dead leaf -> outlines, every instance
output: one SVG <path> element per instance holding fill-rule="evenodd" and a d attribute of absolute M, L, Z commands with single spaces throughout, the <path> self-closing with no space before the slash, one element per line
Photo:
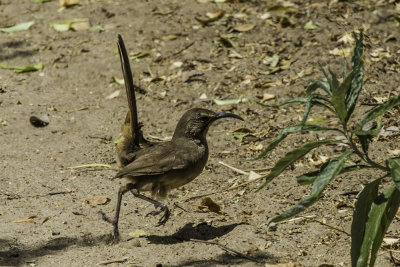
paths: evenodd
<path fill-rule="evenodd" d="M 248 181 L 252 181 L 257 179 L 261 177 L 261 175 L 253 171 L 251 171 L 249 172 Z M 263 145 L 261 144 L 260 144 L 261 146 Z M 261 147 L 260 151 L 262 149 Z"/>
<path fill-rule="evenodd" d="M 69 7 L 79 4 L 79 0 L 59 0 L 59 3 L 60 7 Z"/>
<path fill-rule="evenodd" d="M 94 196 L 88 199 L 86 199 L 86 203 L 87 203 L 93 206 L 99 205 L 103 205 L 107 204 L 110 200 L 110 198 L 106 195 L 96 195 L 98 196 Z"/>
<path fill-rule="evenodd" d="M 263 266 L 266 267 L 302 267 L 303 265 L 298 262 L 290 262 L 289 263 L 285 263 L 271 264 L 267 263 Z"/>
<path fill-rule="evenodd" d="M 389 149 L 387 150 L 388 152 L 391 156 L 395 156 L 396 157 L 400 155 L 400 149 L 396 149 L 392 150 Z"/>
<path fill-rule="evenodd" d="M 149 235 L 149 234 L 142 230 L 136 230 L 132 232 L 131 232 L 128 234 L 129 236 L 134 238 L 139 237 L 141 237 Z"/>
<path fill-rule="evenodd" d="M 117 90 L 115 91 L 111 94 L 106 97 L 106 99 L 112 99 L 118 97 L 120 94 L 120 90 Z"/>
<path fill-rule="evenodd" d="M 221 210 L 221 206 L 216 203 L 209 197 L 206 197 L 201 200 L 201 206 L 200 204 L 199 209 L 204 210 L 204 208 L 208 208 L 209 211 L 219 213 Z"/>
<path fill-rule="evenodd" d="M 49 216 L 45 217 L 42 221 L 42 224 L 46 222 L 50 219 L 51 219 L 51 216 Z"/>
<path fill-rule="evenodd" d="M 239 32 L 246 32 L 251 30 L 257 25 L 253 24 L 239 24 L 237 25 L 232 29 Z"/>
<path fill-rule="evenodd" d="M 274 94 L 264 93 L 263 96 L 262 102 L 263 100 L 263 102 L 266 101 L 271 100 L 275 98 L 275 95 Z"/>
<path fill-rule="evenodd" d="M 199 22 L 204 25 L 206 25 L 212 22 L 216 21 L 220 19 L 224 16 L 224 12 L 220 11 L 216 11 L 218 12 L 209 12 L 206 14 L 208 18 L 207 19 L 199 17 L 195 17 L 195 19 Z"/>
<path fill-rule="evenodd" d="M 71 29 L 75 31 L 85 31 L 90 29 L 91 27 L 89 21 L 82 21 L 80 22 L 72 23 L 71 25 Z"/>
<path fill-rule="evenodd" d="M 33 219 L 37 217 L 38 216 L 33 215 L 31 216 L 30 216 L 26 218 L 21 219 L 13 221 L 11 222 L 16 223 L 36 223 Z"/>

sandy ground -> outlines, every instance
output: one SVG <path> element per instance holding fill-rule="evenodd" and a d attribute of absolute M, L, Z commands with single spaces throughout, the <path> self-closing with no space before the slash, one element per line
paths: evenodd
<path fill-rule="evenodd" d="M 11 70 L 0 69 L 0 266 L 96 266 L 101 263 L 111 266 L 262 266 L 266 263 L 298 262 L 305 266 L 350 266 L 350 227 L 355 195 L 340 195 L 355 190 L 378 177 L 381 173 L 371 171 L 339 176 L 329 187 L 320 201 L 301 215 L 309 217 L 282 223 L 271 229 L 266 226 L 267 220 L 294 205 L 311 191 L 309 187 L 297 185 L 295 176 L 313 169 L 309 159 L 329 155 L 333 150 L 326 149 L 307 157 L 259 192 L 254 192 L 260 181 L 232 190 L 226 189 L 247 181 L 248 177 L 222 165 L 220 160 L 244 171 L 266 172 L 279 157 L 308 138 L 316 139 L 316 133 L 291 137 L 264 159 L 256 161 L 244 160 L 256 155 L 285 127 L 299 122 L 303 106 L 297 105 L 274 109 L 261 107 L 255 102 L 271 97 L 270 103 L 280 102 L 291 97 L 303 96 L 307 82 L 303 78 L 323 78 L 318 66 L 329 64 L 335 72 L 341 69 L 344 54 L 351 52 L 351 32 L 362 28 L 366 36 L 365 45 L 366 79 L 359 103 L 375 103 L 399 91 L 399 6 L 392 1 L 229 1 L 222 3 L 207 1 L 81 0 L 79 5 L 60 10 L 58 1 L 35 3 L 29 0 L 0 0 L 0 28 L 22 22 L 36 21 L 29 30 L 15 33 L 0 33 L 0 63 L 12 66 L 27 66 L 43 62 L 44 68 L 36 72 L 15 73 Z M 145 91 L 137 93 L 139 114 L 145 136 L 152 140 L 165 140 L 172 136 L 176 122 L 187 109 L 195 107 L 229 111 L 244 117 L 246 121 L 225 120 L 213 125 L 209 133 L 210 159 L 203 173 L 191 183 L 173 191 L 167 203 L 172 210 L 171 220 L 163 227 L 155 227 L 158 218 L 145 217 L 152 207 L 128 194 L 124 197 L 120 225 L 122 241 L 116 245 L 107 243 L 112 226 L 99 219 L 98 210 L 113 216 L 117 191 L 123 181 L 110 180 L 116 174 L 115 142 L 120 136 L 120 128 L 127 110 L 124 87 L 114 81 L 122 78 L 116 43 L 118 33 L 123 36 L 129 53 L 135 80 Z M 398 135 L 375 141 L 371 154 L 378 161 L 386 158 L 388 149 L 398 149 Z M 50 23 L 87 17 L 92 30 L 79 28 L 65 32 L 56 32 Z M 206 193 L 223 208 L 220 213 L 214 213 L 201 206 L 202 197 L 195 197 Z M 48 115 L 50 125 L 40 128 L 32 127 L 29 117 Z M 379 252 L 377 266 L 392 266 L 389 253 L 385 248 Z M 248 102 L 221 106 L 214 104 L 213 99 L 235 99 L 248 98 Z M 111 170 L 102 167 L 71 169 L 67 167 L 93 163 L 110 164 Z M 103 205 L 91 205 L 87 202 L 100 194 L 110 199 Z M 387 236 L 399 236 L 399 221 L 396 217 Z M 233 138 L 241 127 L 252 133 L 242 139 Z M 303 26 L 311 20 L 318 28 L 307 31 Z M 317 110 L 313 118 L 324 118 L 325 114 Z M 397 120 L 386 118 L 384 122 L 396 126 Z M 140 232 L 142 237 L 131 237 Z M 367 108 L 362 106 L 359 115 Z"/>

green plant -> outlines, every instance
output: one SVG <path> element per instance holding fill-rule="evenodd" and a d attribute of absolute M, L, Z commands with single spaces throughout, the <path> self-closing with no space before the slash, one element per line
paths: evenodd
<path fill-rule="evenodd" d="M 269 174 L 264 177 L 264 182 L 257 190 L 262 188 L 285 170 L 290 165 L 303 157 L 312 150 L 321 146 L 329 144 L 343 143 L 347 145 L 347 150 L 340 155 L 333 157 L 316 171 L 297 176 L 298 183 L 302 185 L 307 184 L 312 184 L 311 195 L 305 198 L 292 208 L 270 220 L 270 222 L 279 222 L 295 215 L 303 211 L 317 201 L 326 187 L 337 175 L 366 168 L 374 168 L 382 171 L 386 174 L 366 185 L 358 197 L 354 210 L 351 231 L 351 256 L 352 266 L 374 266 L 376 255 L 385 234 L 398 209 L 400 202 L 400 158 L 391 158 L 386 160 L 386 166 L 371 159 L 368 152 L 373 137 L 378 135 L 382 127 L 381 116 L 389 110 L 400 104 L 400 95 L 390 98 L 386 103 L 378 105 L 368 112 L 362 120 L 357 123 L 349 123 L 350 118 L 354 111 L 363 82 L 364 64 L 362 59 L 363 47 L 363 36 L 361 32 L 358 39 L 355 33 L 354 36 L 356 42 L 351 62 L 351 72 L 347 73 L 347 64 L 346 60 L 343 69 L 343 81 L 339 82 L 334 72 L 328 67 L 327 71 L 321 68 L 327 81 L 312 80 L 306 91 L 309 96 L 290 99 L 274 107 L 297 102 L 305 102 L 305 111 L 300 124 L 285 128 L 256 159 L 260 159 L 266 155 L 290 134 L 307 131 L 335 131 L 343 135 L 345 141 L 331 140 L 320 140 L 307 143 L 287 153 L 275 163 Z M 334 115 L 340 123 L 340 128 L 331 128 L 307 123 L 308 115 L 314 106 L 321 107 Z M 382 192 L 378 190 L 382 179 L 391 176 L 394 184 Z M 360 158 L 364 164 L 346 165 L 351 156 Z M 376 126 L 371 128 L 373 121 L 377 121 Z M 322 93 L 318 93 L 318 89 L 322 89 Z"/>

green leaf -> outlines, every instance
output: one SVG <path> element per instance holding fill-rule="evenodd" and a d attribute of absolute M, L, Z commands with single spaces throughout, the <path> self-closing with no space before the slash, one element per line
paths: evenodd
<path fill-rule="evenodd" d="M 311 82 L 308 86 L 305 93 L 310 94 L 319 88 L 323 89 L 330 97 L 332 93 L 331 90 L 329 83 L 317 80 L 308 80 Z"/>
<path fill-rule="evenodd" d="M 34 21 L 28 21 L 30 22 L 25 22 L 17 24 L 11 27 L 4 28 L 0 28 L 0 32 L 1 31 L 8 33 L 17 32 L 27 30 L 34 24 Z"/>
<path fill-rule="evenodd" d="M 315 171 L 304 174 L 296 177 L 297 181 L 300 185 L 305 185 L 313 183 L 320 173 L 323 168 L 325 168 L 326 164 L 328 164 L 328 162 L 322 165 L 320 170 Z M 366 168 L 372 168 L 371 166 L 365 165 L 349 165 L 351 166 L 346 166 L 341 170 L 340 174 L 349 172 Z"/>
<path fill-rule="evenodd" d="M 320 172 L 313 183 L 311 195 L 307 197 L 301 201 L 294 207 L 279 215 L 273 218 L 269 222 L 278 222 L 289 218 L 298 214 L 303 211 L 317 201 L 321 195 L 323 191 L 333 178 L 339 174 L 343 168 L 346 161 L 351 155 L 353 153 L 352 151 L 345 152 L 338 157 L 333 158 L 326 164 L 322 167 Z"/>
<path fill-rule="evenodd" d="M 393 158 L 387 160 L 388 166 L 390 167 L 391 173 L 392 178 L 398 190 L 400 190 L 400 158 Z"/>
<path fill-rule="evenodd" d="M 344 124 L 346 123 L 349 116 L 348 115 L 346 101 L 346 97 L 348 93 L 348 92 L 351 88 L 351 85 L 354 78 L 360 71 L 360 65 L 354 68 L 351 72 L 344 80 L 337 89 L 333 91 L 332 98 L 331 100 L 337 114 L 342 123 Z"/>
<path fill-rule="evenodd" d="M 287 127 L 284 129 L 282 131 L 274 140 L 270 142 L 267 148 L 261 153 L 252 160 L 256 160 L 259 159 L 263 157 L 272 150 L 283 140 L 290 134 L 302 131 L 326 131 L 331 130 L 338 131 L 337 129 L 324 127 L 316 125 L 305 124 L 303 125 L 299 124 L 301 125 L 296 125 Z"/>
<path fill-rule="evenodd" d="M 356 265 L 357 267 L 366 266 L 369 258 L 369 266 L 374 266 L 376 258 L 376 254 L 380 246 L 384 236 L 398 209 L 400 202 L 400 193 L 394 185 L 393 187 L 389 188 L 377 197 L 374 200 L 370 210 L 368 214 L 368 219 L 366 223 L 364 236 L 362 244 L 360 251 L 361 252 Z"/>
<path fill-rule="evenodd" d="M 313 30 L 319 28 L 315 25 L 314 24 L 312 20 L 311 20 L 309 21 L 305 24 L 304 29 L 309 30 Z"/>
<path fill-rule="evenodd" d="M 269 174 L 264 176 L 265 180 L 263 184 L 257 188 L 256 192 L 264 187 L 271 181 L 285 170 L 286 168 L 299 159 L 303 157 L 309 152 L 313 149 L 325 144 L 330 144 L 337 143 L 340 141 L 332 140 L 319 140 L 321 141 L 310 142 L 285 154 L 285 156 L 277 161 L 274 166 L 271 170 Z"/>
<path fill-rule="evenodd" d="M 352 113 L 355 107 L 360 91 L 362 87 L 364 74 L 364 67 L 362 58 L 363 50 L 363 35 L 361 31 L 359 39 L 354 33 L 354 37 L 356 41 L 356 44 L 354 49 L 351 64 L 352 62 L 352 68 L 358 70 L 351 82 L 351 87 L 346 96 L 347 116 L 346 120 L 347 122 Z"/>
<path fill-rule="evenodd" d="M 19 67 L 15 67 L 2 64 L 0 64 L 0 68 L 5 69 L 9 69 L 14 70 L 15 73 L 20 73 L 36 71 L 41 70 L 43 68 L 43 64 L 44 63 L 40 62 L 39 63 L 33 66 Z"/>
<path fill-rule="evenodd" d="M 378 106 L 377 106 L 370 111 L 368 113 L 364 118 L 357 126 L 356 130 L 361 130 L 364 125 L 368 122 L 375 119 L 386 112 L 387 111 L 400 104 L 400 94 L 396 96 L 391 98 L 385 103 Z"/>
<path fill-rule="evenodd" d="M 363 242 L 366 223 L 368 219 L 368 215 L 374 200 L 378 194 L 378 190 L 381 179 L 377 179 L 367 185 L 366 185 L 362 191 L 359 195 L 353 213 L 353 219 L 351 227 L 351 259 L 353 267 L 357 266 L 357 261 L 359 258 L 361 253 L 361 249 Z"/>

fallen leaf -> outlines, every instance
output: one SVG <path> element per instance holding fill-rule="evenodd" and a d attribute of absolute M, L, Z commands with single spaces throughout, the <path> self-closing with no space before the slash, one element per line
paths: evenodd
<path fill-rule="evenodd" d="M 34 21 L 28 21 L 30 22 L 25 22 L 17 24 L 13 26 L 4 28 L 0 28 L 0 32 L 1 31 L 8 33 L 17 32 L 27 30 L 34 24 Z"/>
<path fill-rule="evenodd" d="M 124 79 L 120 79 L 115 76 L 112 77 L 114 82 L 118 84 L 123 85 L 124 83 Z"/>
<path fill-rule="evenodd" d="M 39 63 L 33 66 L 19 67 L 10 66 L 2 64 L 0 64 L 0 68 L 5 69 L 9 69 L 14 70 L 15 73 L 22 73 L 36 71 L 43 69 L 43 64 L 44 63 L 40 62 Z"/>
<path fill-rule="evenodd" d="M 139 237 L 148 236 L 149 234 L 142 230 L 134 230 L 136 231 L 131 232 L 128 234 L 129 236 L 134 238 Z"/>
<path fill-rule="evenodd" d="M 246 98 L 240 98 L 238 99 L 227 99 L 223 100 L 213 99 L 214 103 L 217 105 L 229 105 L 243 103 L 248 101 L 248 99 Z"/>
<path fill-rule="evenodd" d="M 252 181 L 257 179 L 261 177 L 261 175 L 253 171 L 250 171 L 248 178 L 248 181 Z"/>
<path fill-rule="evenodd" d="M 309 21 L 305 24 L 304 29 L 309 30 L 313 30 L 319 28 L 315 25 L 314 24 L 312 20 L 311 20 Z"/>
<path fill-rule="evenodd" d="M 103 205 L 107 204 L 110 200 L 110 198 L 106 195 L 96 195 L 98 196 L 94 196 L 88 199 L 86 199 L 86 203 L 87 203 L 93 206 L 99 205 Z"/>
<path fill-rule="evenodd" d="M 273 94 L 265 93 L 264 92 L 262 101 L 266 101 L 271 100 L 275 98 L 275 95 Z"/>
<path fill-rule="evenodd" d="M 88 18 L 75 18 L 77 19 L 73 19 L 64 21 L 50 23 L 50 27 L 51 25 L 54 29 L 55 30 L 59 32 L 63 32 L 74 29 L 73 28 L 73 25 L 77 23 L 80 23 L 85 22 L 89 23 L 89 22 Z"/>
<path fill-rule="evenodd" d="M 51 216 L 49 216 L 45 217 L 42 221 L 42 224 L 46 222 L 51 219 Z"/>
<path fill-rule="evenodd" d="M 89 21 L 82 21 L 80 22 L 76 22 L 71 24 L 71 29 L 75 31 L 85 31 L 90 29 L 91 27 Z"/>
<path fill-rule="evenodd" d="M 232 29 L 239 32 L 246 32 L 251 30 L 257 25 L 253 24 L 239 24 L 237 25 Z"/>
<path fill-rule="evenodd" d="M 203 210 L 202 208 L 207 207 L 209 211 L 219 213 L 221 210 L 221 206 L 216 203 L 209 197 L 206 197 L 201 200 L 201 206 L 199 208 Z"/>
<path fill-rule="evenodd" d="M 106 97 L 106 99 L 112 99 L 118 97 L 120 94 L 120 90 L 117 90 L 115 91 Z"/>
<path fill-rule="evenodd" d="M 69 7 L 79 4 L 79 0 L 59 0 L 59 3 L 60 7 Z"/>
<path fill-rule="evenodd" d="M 16 223 L 36 223 L 33 219 L 37 217 L 38 216 L 32 215 L 34 216 L 29 216 L 29 217 L 13 221 L 11 222 Z"/>
<path fill-rule="evenodd" d="M 395 157 L 400 155 L 400 149 L 396 149 L 392 150 L 389 149 L 387 150 L 388 152 L 391 156 L 395 156 Z"/>
<path fill-rule="evenodd" d="M 208 18 L 206 19 L 199 17 L 195 17 L 195 21 L 196 20 L 201 23 L 201 24 L 206 25 L 212 22 L 214 22 L 222 18 L 225 12 L 219 11 L 211 13 L 209 12 L 206 14 Z"/>

